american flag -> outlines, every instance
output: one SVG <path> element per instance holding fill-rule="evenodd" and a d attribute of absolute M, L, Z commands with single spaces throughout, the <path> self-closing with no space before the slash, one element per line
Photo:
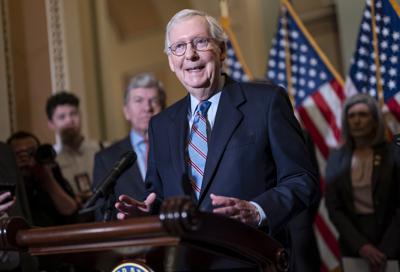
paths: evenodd
<path fill-rule="evenodd" d="M 243 58 L 237 41 L 235 36 L 230 27 L 230 20 L 226 17 L 221 17 L 221 24 L 224 30 L 228 37 L 227 43 L 227 57 L 224 62 L 224 72 L 231 76 L 235 80 L 241 82 L 252 80 L 253 76 L 250 70 L 245 62 Z"/>
<path fill-rule="evenodd" d="M 298 117 L 300 121 L 310 134 L 316 146 L 316 152 L 321 174 L 321 187 L 323 191 L 326 161 L 328 157 L 330 148 L 338 146 L 340 139 L 340 115 L 345 96 L 343 89 L 343 81 L 322 52 L 304 26 L 288 1 L 282 1 L 282 12 L 279 19 L 277 33 L 273 40 L 268 63 L 267 79 L 285 87 L 288 91 Z M 337 240 L 337 232 L 329 220 L 324 200 L 322 199 L 314 224 L 315 231 L 322 261 L 321 271 L 332 271 L 339 266 L 340 255 Z"/>
<path fill-rule="evenodd" d="M 396 1 L 388 0 L 379 0 L 375 1 L 367 0 L 363 16 L 358 37 L 356 50 L 352 59 L 351 67 L 346 82 L 345 91 L 348 96 L 352 95 L 358 92 L 367 93 L 377 98 L 383 107 L 383 111 L 387 120 L 392 133 L 399 133 L 400 111 L 400 24 L 399 13 L 400 9 Z M 376 41 L 376 47 L 374 47 L 373 41 Z"/>

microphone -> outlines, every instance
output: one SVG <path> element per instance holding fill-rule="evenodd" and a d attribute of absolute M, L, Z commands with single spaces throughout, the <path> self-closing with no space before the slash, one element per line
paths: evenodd
<path fill-rule="evenodd" d="M 110 189 L 114 186 L 116 181 L 121 174 L 128 168 L 133 165 L 137 158 L 135 151 L 128 151 L 121 156 L 120 160 L 116 162 L 112 169 L 109 173 L 99 185 L 95 190 L 94 193 L 84 205 L 83 210 L 84 210 L 91 206 L 96 202 L 98 198 L 106 196 Z"/>

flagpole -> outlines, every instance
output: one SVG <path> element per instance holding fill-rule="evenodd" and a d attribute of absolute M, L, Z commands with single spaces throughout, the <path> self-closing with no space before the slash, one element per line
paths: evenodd
<path fill-rule="evenodd" d="M 290 3 L 286 0 L 281 0 L 290 13 L 297 24 L 307 38 L 313 48 L 316 50 L 323 62 L 327 67 L 330 72 L 339 83 L 342 86 L 344 86 L 344 82 L 342 78 L 330 62 L 326 56 L 319 47 L 315 41 L 302 23 L 299 17 L 298 17 Z"/>
<path fill-rule="evenodd" d="M 228 7 L 227 0 L 220 0 L 220 5 L 221 17 L 224 18 L 229 18 L 229 12 Z"/>
<path fill-rule="evenodd" d="M 371 0 L 371 21 L 373 40 L 374 55 L 374 59 L 376 70 L 375 72 L 376 76 L 377 82 L 376 82 L 378 94 L 378 100 L 381 107 L 382 108 L 384 104 L 383 88 L 380 70 L 379 51 L 378 43 L 378 39 L 376 31 L 376 27 L 375 8 L 375 1 Z"/>
<path fill-rule="evenodd" d="M 284 16 L 284 17 L 281 18 L 285 18 L 284 26 L 285 32 L 285 58 L 286 74 L 288 93 L 289 97 L 292 104 L 293 108 L 295 108 L 295 102 L 294 95 L 295 95 L 293 87 L 292 76 L 292 70 L 290 48 L 289 38 L 288 21 L 287 14 L 284 9 L 283 1 L 281 1 L 281 7 L 280 12 L 282 12 Z"/>
<path fill-rule="evenodd" d="M 221 17 L 220 21 L 222 26 L 224 30 L 228 36 L 230 41 L 235 49 L 237 57 L 242 66 L 244 71 L 248 77 L 249 81 L 254 79 L 254 77 L 251 71 L 244 60 L 243 56 L 239 48 L 239 46 L 235 36 L 231 30 L 230 27 L 229 13 L 228 4 L 228 0 L 219 0 L 220 5 Z"/>

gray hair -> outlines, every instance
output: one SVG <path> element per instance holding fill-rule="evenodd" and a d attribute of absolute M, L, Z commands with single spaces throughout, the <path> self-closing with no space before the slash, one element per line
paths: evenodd
<path fill-rule="evenodd" d="M 166 27 L 165 40 L 164 52 L 169 55 L 170 51 L 169 48 L 171 45 L 169 38 L 169 34 L 173 26 L 177 23 L 181 22 L 186 19 L 191 18 L 195 16 L 199 16 L 205 18 L 208 24 L 211 37 L 219 44 L 225 44 L 227 40 L 227 36 L 221 26 L 215 18 L 209 15 L 202 11 L 189 9 L 184 9 L 175 14 L 168 23 Z"/>
<path fill-rule="evenodd" d="M 130 91 L 134 89 L 143 88 L 156 88 L 158 92 L 158 96 L 161 108 L 164 109 L 166 105 L 166 95 L 162 82 L 157 79 L 152 73 L 142 73 L 136 75 L 130 79 L 129 83 L 126 88 L 124 94 L 124 102 L 125 106 L 128 103 Z"/>
<path fill-rule="evenodd" d="M 374 98 L 367 94 L 359 93 L 361 94 L 356 94 L 352 96 L 346 100 L 343 107 L 342 118 L 342 138 L 346 145 L 354 146 L 353 140 L 350 134 L 349 127 L 347 120 L 347 115 L 349 110 L 353 105 L 361 103 L 367 105 L 368 108 L 377 125 L 375 133 L 375 137 L 372 142 L 372 147 L 385 141 L 385 125 L 382 113 L 377 102 Z"/>

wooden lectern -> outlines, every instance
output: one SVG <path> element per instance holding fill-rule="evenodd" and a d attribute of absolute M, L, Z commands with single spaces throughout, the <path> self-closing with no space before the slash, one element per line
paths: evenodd
<path fill-rule="evenodd" d="M 199 270 L 204 271 L 214 267 L 226 267 L 236 263 L 240 266 L 250 266 L 255 267 L 256 271 L 288 271 L 288 257 L 282 246 L 276 241 L 261 231 L 240 222 L 221 216 L 196 210 L 195 205 L 189 200 L 185 198 L 172 198 L 164 201 L 159 216 L 149 216 L 104 223 L 87 223 L 52 227 L 32 228 L 21 218 L 9 218 L 1 220 L 0 239 L 0 250 L 23 250 L 32 255 L 62 256 L 63 260 L 85 267 L 85 271 L 110 271 L 120 263 L 127 260 L 140 260 L 156 271 Z"/>

